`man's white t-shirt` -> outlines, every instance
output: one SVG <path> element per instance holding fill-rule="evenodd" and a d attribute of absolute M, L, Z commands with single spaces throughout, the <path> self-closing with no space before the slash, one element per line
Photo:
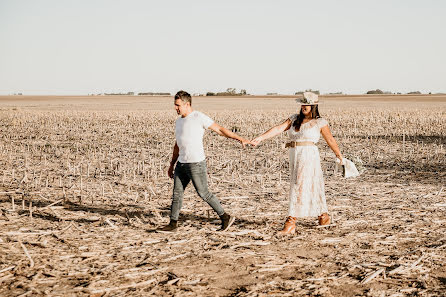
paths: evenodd
<path fill-rule="evenodd" d="M 175 127 L 175 135 L 177 144 L 179 148 L 179 156 L 178 161 L 182 163 L 192 163 L 204 161 L 205 157 L 203 145 L 203 136 L 205 130 L 215 122 L 210 117 L 198 111 L 192 111 L 187 117 L 180 117 L 176 120 Z"/>

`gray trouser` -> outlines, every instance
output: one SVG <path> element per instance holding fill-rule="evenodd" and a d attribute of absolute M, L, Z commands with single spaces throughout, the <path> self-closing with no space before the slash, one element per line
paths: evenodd
<path fill-rule="evenodd" d="M 174 179 L 174 185 L 171 208 L 171 214 L 170 218 L 173 220 L 178 220 L 180 210 L 182 206 L 184 189 L 185 189 L 191 180 L 199 196 L 212 207 L 219 216 L 223 215 L 225 212 L 220 203 L 213 193 L 209 192 L 207 180 L 207 173 L 206 160 L 195 163 L 182 163 L 178 162 L 175 168 Z"/>

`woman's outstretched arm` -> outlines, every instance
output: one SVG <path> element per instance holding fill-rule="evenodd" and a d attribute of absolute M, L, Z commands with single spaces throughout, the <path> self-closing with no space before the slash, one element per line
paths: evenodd
<path fill-rule="evenodd" d="M 328 125 L 325 126 L 321 128 L 321 133 L 324 138 L 329 146 L 335 154 L 337 158 L 339 158 L 341 161 L 342 163 L 342 156 L 339 148 L 337 143 L 332 134 Z"/>
<path fill-rule="evenodd" d="M 261 142 L 265 140 L 273 137 L 287 130 L 291 127 L 291 121 L 292 120 L 288 119 L 282 123 L 269 129 L 269 130 L 264 133 L 251 141 L 252 146 L 256 146 Z"/>

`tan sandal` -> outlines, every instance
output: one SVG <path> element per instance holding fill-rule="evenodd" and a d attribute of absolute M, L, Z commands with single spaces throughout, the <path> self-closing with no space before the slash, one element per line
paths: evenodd
<path fill-rule="evenodd" d="M 326 213 L 324 213 L 319 216 L 318 215 L 318 219 L 319 225 L 329 225 L 331 222 L 330 216 Z"/>
<path fill-rule="evenodd" d="M 297 219 L 298 218 L 289 216 L 286 221 L 283 229 L 277 233 L 280 235 L 294 234 L 296 230 L 296 221 Z"/>

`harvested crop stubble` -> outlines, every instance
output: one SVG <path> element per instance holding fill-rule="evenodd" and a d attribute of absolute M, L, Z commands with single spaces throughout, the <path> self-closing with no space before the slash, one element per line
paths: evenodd
<path fill-rule="evenodd" d="M 394 102 L 379 110 L 375 102 L 334 99 L 321 107 L 344 154 L 361 165 L 363 173 L 358 179 L 345 180 L 334 173 L 334 157 L 324 142 L 319 143 L 329 209 L 334 219 L 334 227 L 316 228 L 316 219 L 299 219 L 296 236 L 278 237 L 274 234 L 282 225 L 287 212 L 288 178 L 288 153 L 281 147 L 286 140 L 285 134 L 254 148 L 241 149 L 238 144 L 208 132 L 204 139 L 212 191 L 220 198 L 226 209 L 238 218 L 230 232 L 218 233 L 218 218 L 189 186 L 180 220 L 180 232 L 170 235 L 149 232 L 168 221 L 172 182 L 166 175 L 174 139 L 173 128 L 175 113 L 164 97 L 147 103 L 154 108 L 139 108 L 145 104 L 114 99 L 108 110 L 61 100 L 52 105 L 22 106 L 14 111 L 10 105 L 0 109 L 0 295 L 123 295 L 127 296 L 156 295 L 219 295 L 260 296 L 268 293 L 279 295 L 370 296 L 415 294 L 437 296 L 446 291 L 446 239 L 446 202 L 445 175 L 446 106 L 443 101 L 426 103 L 420 112 L 417 104 Z M 293 113 L 294 101 L 287 97 L 273 102 L 260 98 L 248 99 L 232 98 L 230 110 L 223 110 L 226 98 L 196 101 L 198 108 L 226 127 L 239 127 L 241 136 L 253 137 Z"/>

